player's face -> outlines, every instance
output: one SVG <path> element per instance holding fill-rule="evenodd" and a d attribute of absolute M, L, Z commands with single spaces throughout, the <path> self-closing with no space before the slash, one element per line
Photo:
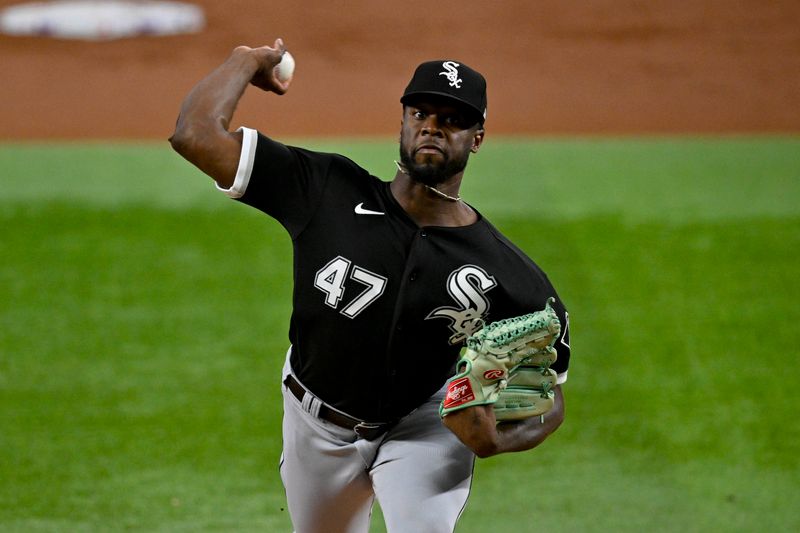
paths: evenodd
<path fill-rule="evenodd" d="M 481 126 L 468 111 L 446 99 L 426 98 L 404 106 L 400 143 L 400 157 L 411 178 L 427 185 L 436 186 L 464 170 L 471 152 L 477 152 L 483 139 L 484 132 Z"/>

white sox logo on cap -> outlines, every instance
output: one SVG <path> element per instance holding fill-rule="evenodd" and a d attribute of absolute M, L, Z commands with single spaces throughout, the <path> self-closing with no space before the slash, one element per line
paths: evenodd
<path fill-rule="evenodd" d="M 446 61 L 441 64 L 445 70 L 438 74 L 446 76 L 450 83 L 448 84 L 452 87 L 461 88 L 462 79 L 458 77 L 458 72 L 457 68 L 461 65 L 460 64 L 452 61 Z"/>
<path fill-rule="evenodd" d="M 442 97 L 448 97 L 466 106 L 477 113 L 476 118 L 482 125 L 485 119 L 487 106 L 486 89 L 486 81 L 481 74 L 460 61 L 449 59 L 438 59 L 421 63 L 416 69 L 400 100 L 404 105 L 412 104 L 419 99 L 427 96 Z"/>

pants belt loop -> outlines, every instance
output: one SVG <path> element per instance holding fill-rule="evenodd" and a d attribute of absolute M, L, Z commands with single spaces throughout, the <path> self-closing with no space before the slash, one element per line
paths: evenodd
<path fill-rule="evenodd" d="M 319 418 L 319 414 L 322 403 L 320 400 L 310 393 L 306 392 L 303 397 L 302 404 L 302 408 L 308 413 L 315 418 Z"/>

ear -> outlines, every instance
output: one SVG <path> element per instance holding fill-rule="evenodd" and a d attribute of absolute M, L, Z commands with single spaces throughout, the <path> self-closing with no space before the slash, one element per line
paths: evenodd
<path fill-rule="evenodd" d="M 402 107 L 402 111 L 400 123 L 400 128 L 398 136 L 398 140 L 402 140 L 403 128 L 404 128 L 405 120 L 406 107 L 404 104 Z"/>
<path fill-rule="evenodd" d="M 476 132 L 473 137 L 473 142 L 470 150 L 473 153 L 477 153 L 481 146 L 484 139 L 485 130 L 481 126 Z"/>

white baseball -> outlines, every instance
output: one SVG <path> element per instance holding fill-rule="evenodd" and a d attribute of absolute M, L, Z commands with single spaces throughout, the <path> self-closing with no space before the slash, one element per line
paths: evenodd
<path fill-rule="evenodd" d="M 275 72 L 278 79 L 282 82 L 288 81 L 292 78 L 295 67 L 295 61 L 291 54 L 287 51 L 285 51 L 280 61 L 275 68 Z"/>

